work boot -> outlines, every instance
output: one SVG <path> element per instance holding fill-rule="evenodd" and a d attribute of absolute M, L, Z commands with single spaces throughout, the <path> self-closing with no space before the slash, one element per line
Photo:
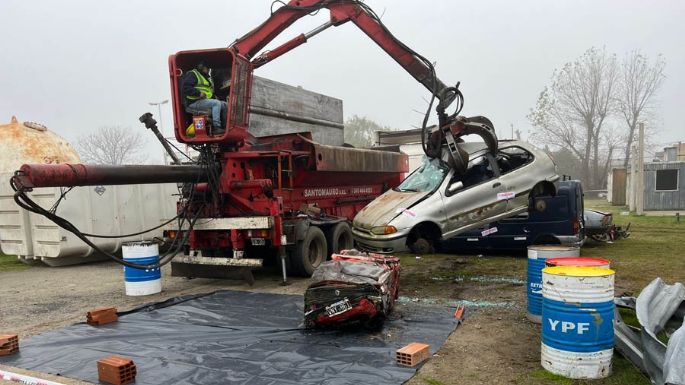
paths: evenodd
<path fill-rule="evenodd" d="M 220 136 L 224 134 L 225 133 L 225 129 L 223 128 L 221 124 L 213 124 L 212 135 L 215 136 Z"/>

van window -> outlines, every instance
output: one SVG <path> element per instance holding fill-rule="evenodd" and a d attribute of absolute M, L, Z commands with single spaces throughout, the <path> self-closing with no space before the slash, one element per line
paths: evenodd
<path fill-rule="evenodd" d="M 411 174 L 395 189 L 396 191 L 419 192 L 432 192 L 437 188 L 444 179 L 449 169 L 447 165 L 439 159 L 436 158 L 430 159 L 424 156 L 423 165 L 416 170 Z"/>
<path fill-rule="evenodd" d="M 531 153 L 520 147 L 514 147 L 501 148 L 496 158 L 497 165 L 500 169 L 501 174 L 505 174 L 523 166 L 531 162 L 535 158 Z"/>

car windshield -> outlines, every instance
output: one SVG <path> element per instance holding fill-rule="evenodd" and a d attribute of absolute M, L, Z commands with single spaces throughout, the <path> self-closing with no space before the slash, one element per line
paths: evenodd
<path fill-rule="evenodd" d="M 430 159 L 424 156 L 422 166 L 420 167 L 410 175 L 395 189 L 396 191 L 425 192 L 430 192 L 436 189 L 443 180 L 448 171 L 448 167 L 439 159 L 436 158 Z"/>

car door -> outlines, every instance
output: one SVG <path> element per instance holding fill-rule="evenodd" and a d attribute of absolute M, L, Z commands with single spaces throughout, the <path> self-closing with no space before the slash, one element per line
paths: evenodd
<path fill-rule="evenodd" d="M 530 174 L 529 167 L 533 160 L 533 155 L 529 152 L 521 147 L 517 146 L 512 146 L 501 149 L 495 158 L 496 165 L 500 173 L 500 181 L 502 184 L 503 190 L 499 198 L 507 202 L 506 212 L 516 211 L 520 212 L 527 209 L 528 205 L 529 186 L 533 184 L 535 180 L 535 176 Z"/>
<path fill-rule="evenodd" d="M 446 222 L 443 233 L 445 239 L 467 230 L 478 227 L 491 221 L 490 219 L 506 211 L 506 200 L 498 200 L 496 195 L 504 191 L 504 187 L 498 179 L 499 172 L 491 154 L 487 153 L 472 157 L 465 173 L 453 173 L 443 192 L 443 201 L 445 212 Z"/>

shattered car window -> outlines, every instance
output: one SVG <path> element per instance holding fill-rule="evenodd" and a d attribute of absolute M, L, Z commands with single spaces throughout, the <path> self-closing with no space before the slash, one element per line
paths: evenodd
<path fill-rule="evenodd" d="M 502 174 L 505 174 L 529 163 L 533 160 L 533 155 L 524 149 L 519 147 L 507 147 L 500 150 L 496 158 L 497 165 L 498 165 Z"/>
<path fill-rule="evenodd" d="M 406 178 L 396 189 L 396 191 L 425 192 L 430 192 L 436 189 L 443 180 L 449 169 L 441 160 L 436 158 L 430 159 L 424 156 L 422 166 Z"/>

